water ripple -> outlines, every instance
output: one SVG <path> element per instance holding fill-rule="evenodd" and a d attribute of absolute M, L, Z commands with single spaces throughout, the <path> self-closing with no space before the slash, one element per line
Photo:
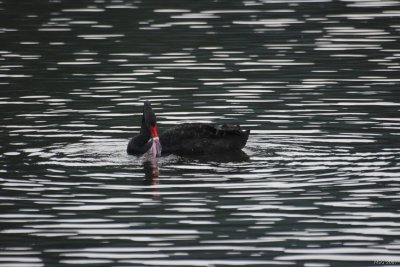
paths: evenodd
<path fill-rule="evenodd" d="M 400 125 L 398 114 L 400 102 L 397 91 L 400 51 L 397 46 L 399 38 L 398 1 L 336 1 L 324 0 L 214 1 L 194 2 L 181 6 L 153 1 L 88 1 L 84 3 L 59 0 L 41 4 L 0 2 L 0 12 L 4 24 L 1 29 L 0 73 L 2 89 L 0 97 L 1 124 L 0 165 L 1 206 L 0 225 L 3 246 L 0 255 L 0 266 L 63 266 L 72 264 L 86 266 L 235 266 L 239 265 L 272 266 L 362 266 L 399 261 L 399 157 L 398 141 Z M 185 122 L 232 123 L 252 131 L 243 153 L 198 157 L 163 156 L 155 161 L 145 156 L 135 157 L 126 154 L 126 144 L 140 129 L 143 100 L 150 100 L 156 113 L 160 134 L 171 126 Z"/>

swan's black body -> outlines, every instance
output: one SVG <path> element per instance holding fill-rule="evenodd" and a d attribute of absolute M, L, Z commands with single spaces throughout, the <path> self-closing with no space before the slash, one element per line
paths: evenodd
<path fill-rule="evenodd" d="M 228 153 L 234 151 L 240 151 L 245 145 L 249 135 L 249 131 L 242 131 L 240 126 L 226 125 L 220 125 L 197 123 L 186 123 L 166 130 L 160 137 L 160 141 L 162 146 L 163 152 L 167 153 L 187 155 L 198 155 L 222 153 Z"/>
<path fill-rule="evenodd" d="M 229 153 L 241 150 L 245 145 L 249 136 L 250 130 L 243 131 L 239 125 L 220 125 L 200 123 L 185 123 L 169 129 L 159 136 L 159 140 L 162 148 L 162 154 L 193 155 L 206 155 L 224 153 Z M 128 154 L 140 155 L 148 151 L 153 145 L 153 138 L 158 137 L 158 135 L 156 127 L 156 118 L 151 108 L 150 102 L 145 101 L 144 106 L 141 130 L 139 134 L 130 140 L 127 149 Z"/>

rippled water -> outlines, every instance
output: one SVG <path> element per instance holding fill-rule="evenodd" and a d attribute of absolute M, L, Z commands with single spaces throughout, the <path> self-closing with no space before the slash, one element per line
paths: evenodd
<path fill-rule="evenodd" d="M 168 1 L 154 0 L 73 1 L 54 0 L 50 1 L 0 1 L 0 109 L 1 113 L 0 198 L 0 266 L 276 266 L 355 266 L 400 265 L 400 177 L 400 92 L 400 1 L 347 0 L 339 1 L 319 0 Z M 182 122 L 238 123 L 252 132 L 243 154 L 194 158 L 166 156 L 155 162 L 127 155 L 125 151 L 128 139 L 139 131 L 142 100 L 150 100 L 158 117 L 160 130 Z"/>

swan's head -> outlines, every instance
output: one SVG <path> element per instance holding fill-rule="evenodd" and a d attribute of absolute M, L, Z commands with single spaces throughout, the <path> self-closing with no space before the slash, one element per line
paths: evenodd
<path fill-rule="evenodd" d="M 154 157 L 162 155 L 161 154 L 161 145 L 159 141 L 157 126 L 157 121 L 156 116 L 152 109 L 151 105 L 149 101 L 145 101 L 144 104 L 143 110 L 142 127 L 141 132 L 149 134 L 149 138 L 151 138 L 150 142 L 152 142 L 151 148 L 149 150 Z"/>

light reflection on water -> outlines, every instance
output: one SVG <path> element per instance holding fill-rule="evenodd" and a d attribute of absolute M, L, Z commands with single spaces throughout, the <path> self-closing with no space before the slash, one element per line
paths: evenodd
<path fill-rule="evenodd" d="M 36 6 L 32 3 L 0 2 L 1 37 L 3 45 L 0 51 L 0 110 L 2 114 L 0 156 L 1 209 L 0 220 L 1 245 L 0 266 L 225 266 L 240 265 L 275 266 L 365 266 L 377 261 L 400 262 L 398 210 L 399 193 L 399 95 L 397 91 L 399 64 L 398 31 L 399 1 L 210 1 L 187 3 L 148 1 L 117 1 L 105 2 L 89 0 L 82 2 L 53 1 Z M 183 122 L 238 123 L 252 131 L 243 153 L 202 157 L 164 156 L 153 162 L 146 157 L 129 157 L 125 151 L 129 138 L 139 131 L 142 100 L 151 101 L 158 118 L 160 131 Z"/>

